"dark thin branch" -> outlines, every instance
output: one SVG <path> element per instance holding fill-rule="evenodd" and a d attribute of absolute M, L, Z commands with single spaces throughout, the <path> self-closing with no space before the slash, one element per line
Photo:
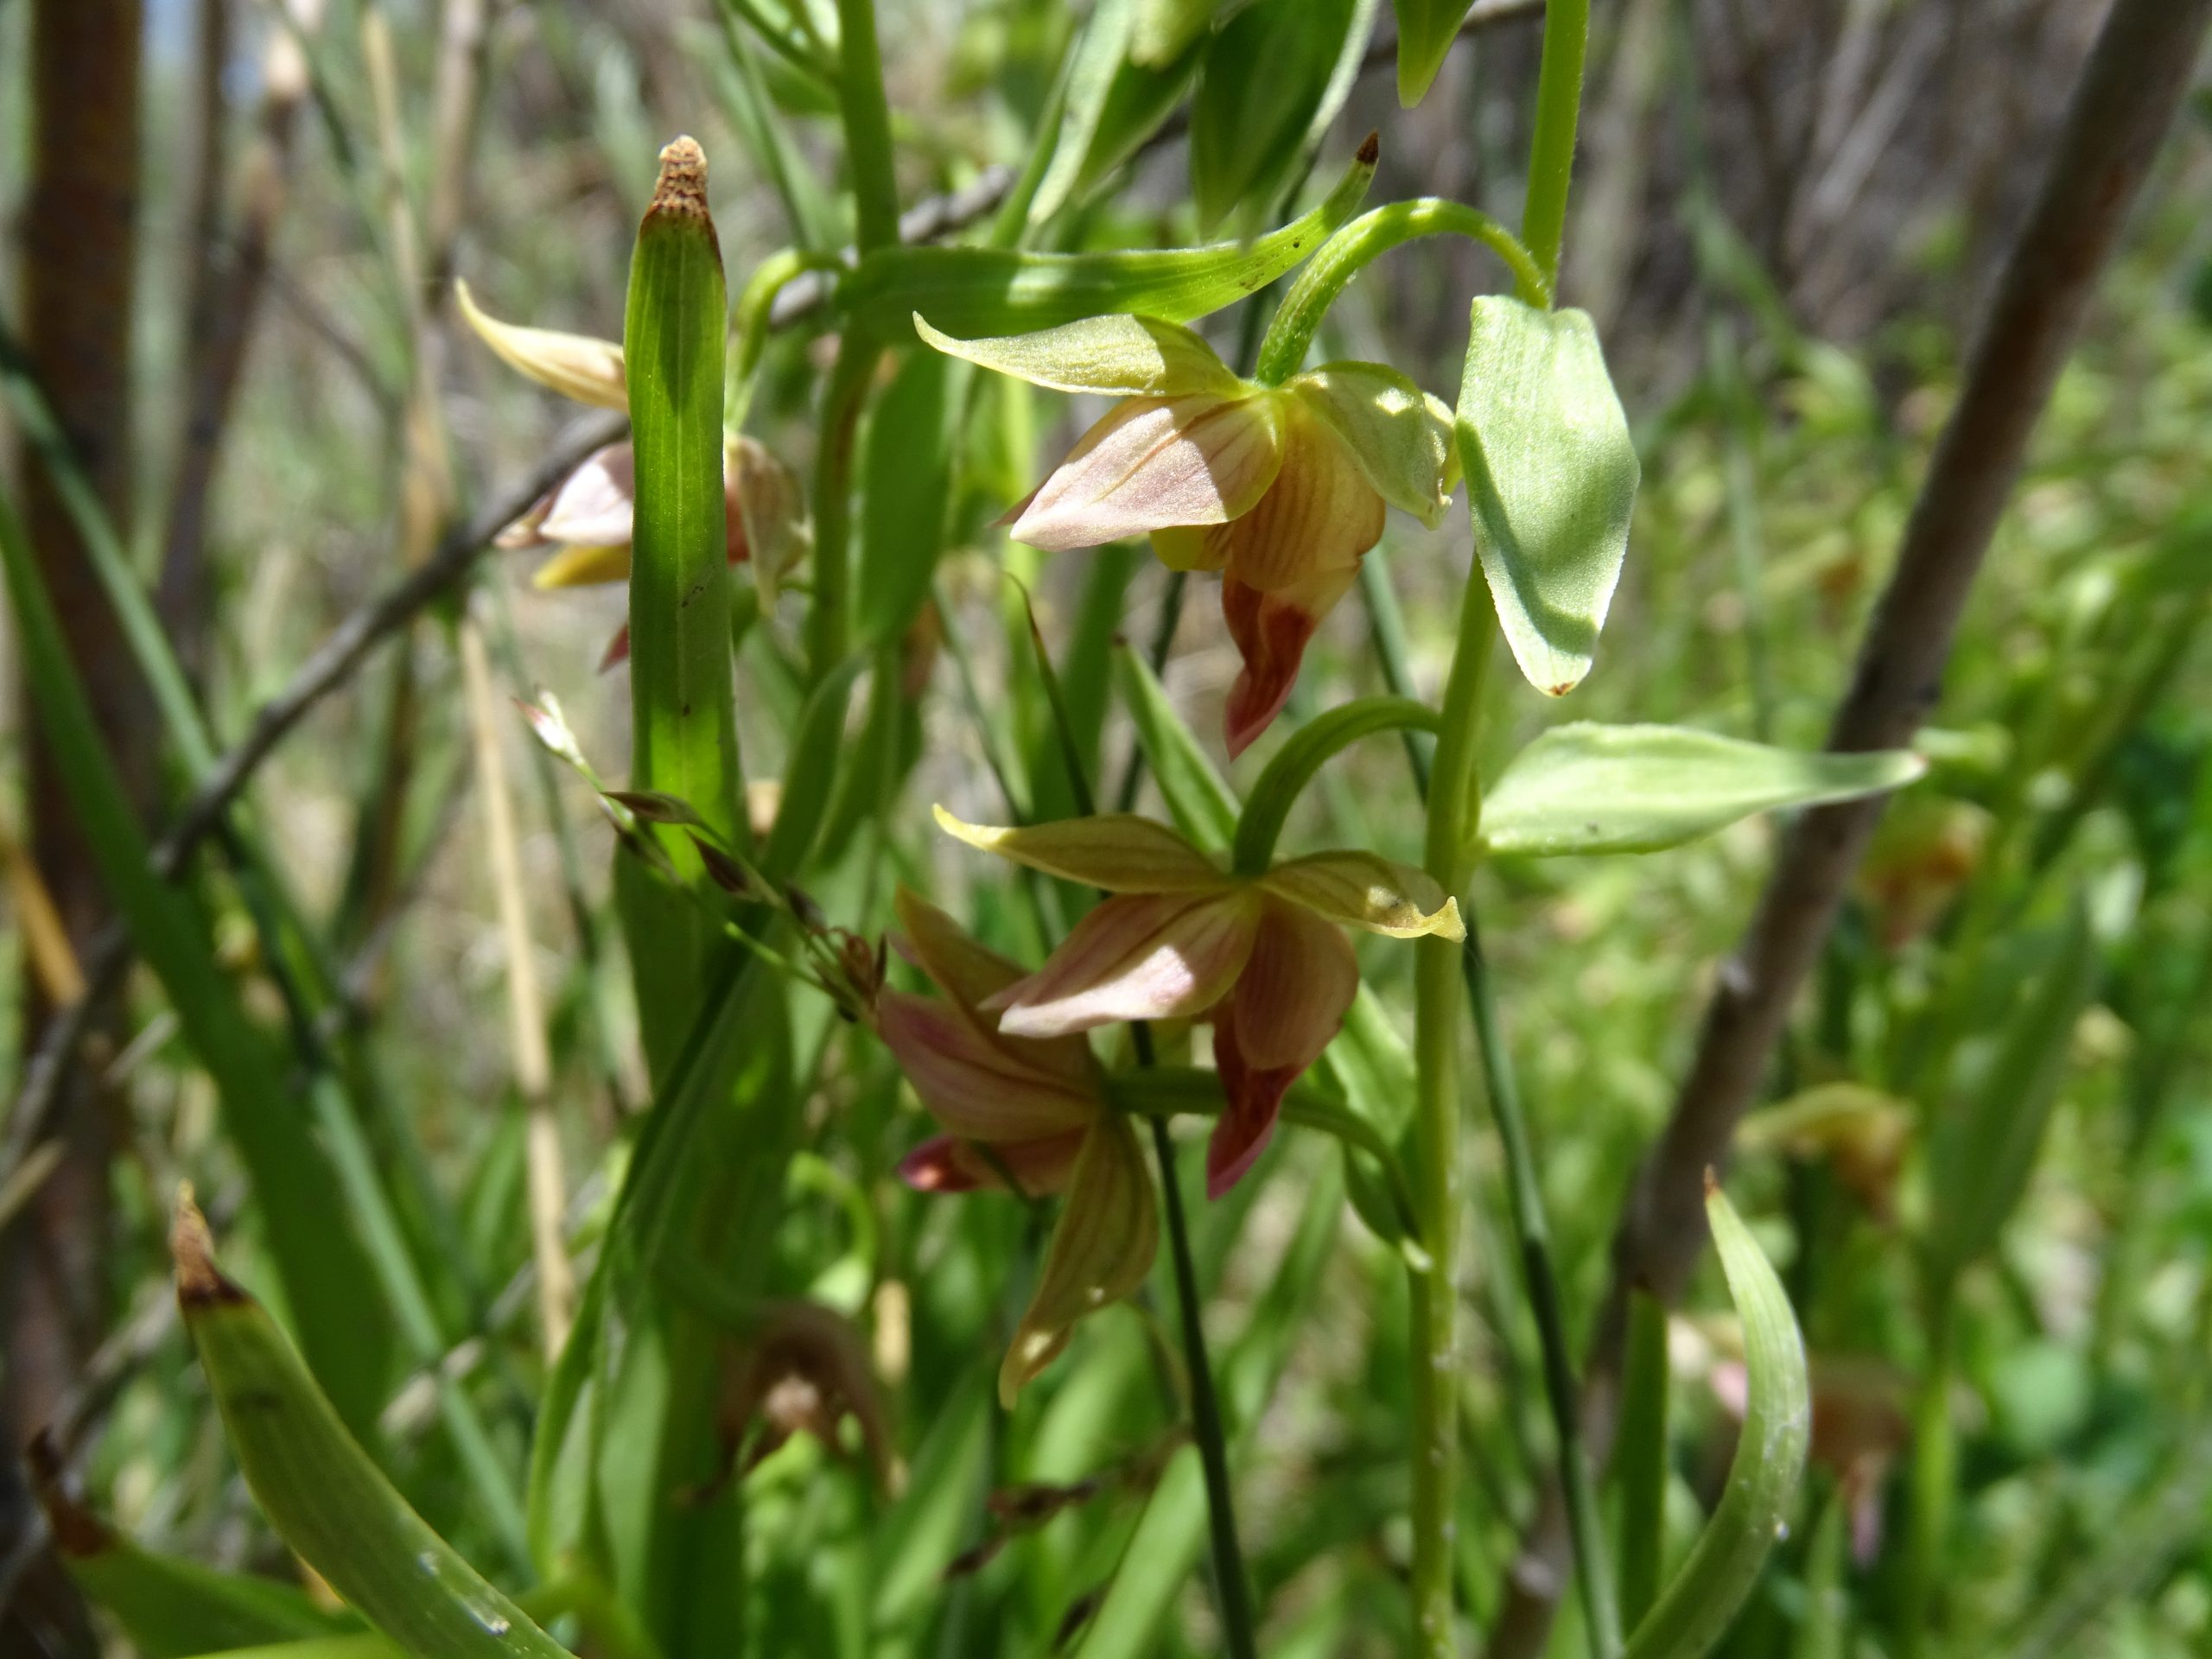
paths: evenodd
<path fill-rule="evenodd" d="M 1829 737 L 1830 750 L 1850 753 L 1906 746 L 1935 704 L 1962 611 L 2020 470 L 2025 448 L 2076 337 L 2087 306 L 2190 80 L 2212 12 L 2212 0 L 2115 0 L 2083 72 L 2033 209 L 2006 261 L 1969 362 L 1960 401 L 1940 441 Z M 1613 1282 L 1600 1319 L 1584 1401 L 1591 1446 L 1600 1456 L 1611 1441 L 1628 1290 L 1641 1287 L 1671 1303 L 1681 1294 L 1704 1249 L 1703 1171 L 1725 1160 L 1735 1127 L 1758 1095 L 1791 1007 L 1833 925 L 1885 803 L 1878 798 L 1807 811 L 1790 831 L 1740 950 L 1723 969 L 1669 1122 L 1635 1179 L 1613 1244 Z M 1563 1574 L 1559 1505 L 1552 1501 L 1513 1576 L 1492 1655 L 1536 1652 Z"/>

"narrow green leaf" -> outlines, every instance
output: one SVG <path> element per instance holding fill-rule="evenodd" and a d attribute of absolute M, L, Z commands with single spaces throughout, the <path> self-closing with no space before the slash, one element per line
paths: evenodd
<path fill-rule="evenodd" d="M 1802 1341 L 1785 1293 L 1755 1240 L 1717 1185 L 1708 1179 L 1706 1211 L 1728 1287 L 1743 1325 L 1748 1398 L 1738 1442 L 1722 1496 L 1683 1567 L 1629 1640 L 1624 1659 L 1699 1659 L 1723 1636 L 1782 1533 L 1802 1475 L 1809 1441 L 1811 1414 L 1808 1378 Z"/>
<path fill-rule="evenodd" d="M 918 312 L 944 333 L 963 339 L 1027 333 L 1092 316 L 1122 311 L 1183 323 L 1248 297 L 1300 263 L 1357 210 L 1372 177 L 1378 147 L 1371 137 L 1326 200 L 1310 212 L 1255 240 L 1152 251 L 1047 254 L 979 247 L 899 246 L 872 251 L 840 291 L 851 322 L 887 340 L 903 337 Z"/>
<path fill-rule="evenodd" d="M 1266 209 L 1300 156 L 1304 141 L 1331 86 L 1348 34 L 1360 9 L 1354 0 L 1259 0 L 1237 12 L 1205 45 L 1192 105 L 1190 149 L 1192 188 L 1200 231 L 1209 233 L 1243 202 Z"/>
<path fill-rule="evenodd" d="M 1426 94 L 1445 61 L 1458 31 L 1469 10 L 1469 0 L 1392 0 L 1398 22 L 1397 79 L 1402 107 L 1414 108 Z"/>
<path fill-rule="evenodd" d="M 945 540 L 958 416 L 971 375 L 966 366 L 933 349 L 912 349 L 873 408 L 861 461 L 862 502 L 855 611 L 861 643 L 871 647 L 898 644 L 926 599 Z"/>
<path fill-rule="evenodd" d="M 660 180 L 640 225 L 631 272 L 625 337 L 637 486 L 629 601 L 633 739 L 632 787 L 681 799 L 730 845 L 746 841 L 732 690 L 722 442 L 725 293 L 719 246 L 707 206 L 705 159 L 695 142 L 681 137 L 662 151 Z M 711 941 L 709 915 L 626 857 L 618 860 L 617 893 L 630 951 L 648 1061 L 658 1078 L 691 1022 Z M 683 881 L 703 881 L 700 858 L 686 836 L 660 834 L 660 844 Z"/>
<path fill-rule="evenodd" d="M 1972 1096 L 1960 1109 L 1938 1110 L 1929 1147 L 1929 1186 L 1932 1200 L 1926 1248 L 1932 1275 L 1944 1283 L 1991 1249 L 2024 1192 L 2065 1072 L 2075 1025 L 2096 986 L 2101 952 L 2087 906 L 2076 901 L 2044 972 L 2002 1027 L 1996 1052 Z"/>
<path fill-rule="evenodd" d="M 224 1128 L 248 1172 L 256 1204 L 265 1220 L 289 1316 L 314 1367 L 349 1422 L 366 1433 L 381 1402 L 391 1342 L 367 1257 L 350 1225 L 331 1163 L 313 1136 L 270 1046 L 248 1019 L 231 978 L 218 969 L 213 931 L 190 898 L 155 874 L 149 846 L 107 753 L 45 588 L 12 508 L 0 498 L 0 549 L 26 676 L 63 785 L 105 887 L 175 1009 L 185 1039 L 214 1081 L 222 1103 Z"/>
<path fill-rule="evenodd" d="M 1339 705 L 1306 722 L 1272 757 L 1246 800 L 1233 849 L 1233 868 L 1249 874 L 1261 874 L 1272 862 L 1275 842 L 1292 807 L 1323 764 L 1357 740 L 1389 730 L 1435 732 L 1440 723 L 1436 711 L 1428 705 L 1406 697 L 1373 696 Z"/>
<path fill-rule="evenodd" d="M 1101 0 L 1093 13 L 1072 66 L 1053 154 L 1029 207 L 1028 223 L 1039 226 L 1111 175 L 1160 127 L 1179 102 L 1199 65 L 1202 28 L 1186 29 L 1187 16 L 1162 29 L 1150 25 L 1142 14 L 1155 0 Z"/>
<path fill-rule="evenodd" d="M 1236 832 L 1238 801 L 1185 721 L 1177 713 L 1158 678 L 1136 649 L 1123 641 L 1116 648 L 1115 665 L 1123 702 L 1129 714 L 1147 765 L 1177 828 L 1195 844 L 1209 852 L 1225 851 Z"/>
<path fill-rule="evenodd" d="M 1666 1487 L 1670 1465 L 1667 1426 L 1670 1376 L 1668 1348 L 1668 1313 L 1665 1306 L 1639 1288 L 1630 1292 L 1628 1351 L 1616 1462 L 1620 1479 L 1619 1607 L 1622 1618 L 1632 1627 L 1643 1619 L 1657 1597 L 1664 1555 Z"/>
<path fill-rule="evenodd" d="M 1894 789 L 1916 780 L 1926 768 L 1921 758 L 1907 750 L 1846 753 L 1786 750 L 1684 728 L 1577 722 L 1548 730 L 1516 755 L 1483 802 L 1479 835 L 1487 852 L 1543 856 L 1583 854 L 1649 852 L 1681 844 L 1760 811 L 1836 802 Z"/>
<path fill-rule="evenodd" d="M 359 1622 L 316 1605 L 300 1586 L 269 1578 L 224 1572 L 193 1561 L 143 1548 L 84 1508 L 61 1488 L 57 1456 L 42 1433 L 34 1440 L 26 1456 L 54 1546 L 67 1571 L 86 1596 L 116 1619 L 143 1659 L 174 1659 L 227 1649 L 257 1646 L 359 1630 Z"/>
<path fill-rule="evenodd" d="M 276 1326 L 253 1299 L 216 1269 L 205 1224 L 188 1198 L 181 1204 L 175 1238 L 179 1303 L 236 1456 L 251 1488 L 275 1530 L 352 1605 L 416 1659 L 565 1659 L 565 1651 L 445 1543 L 407 1504 L 350 1435 Z"/>
<path fill-rule="evenodd" d="M 1223 0 L 1135 0 L 1129 56 L 1139 64 L 1159 68 L 1173 61 L 1211 26 Z"/>
<path fill-rule="evenodd" d="M 852 688 L 870 658 L 866 652 L 855 652 L 811 690 L 794 728 L 775 821 L 762 852 L 760 868 L 772 880 L 788 880 L 798 874 L 821 830 L 840 769 L 833 759 L 845 753 L 844 731 Z"/>
<path fill-rule="evenodd" d="M 1641 467 L 1591 318 L 1582 311 L 1542 311 L 1507 296 L 1482 296 L 1474 300 L 1456 425 L 1478 553 L 1505 638 L 1524 676 L 1542 692 L 1561 696 L 1586 677 L 1622 567 Z"/>

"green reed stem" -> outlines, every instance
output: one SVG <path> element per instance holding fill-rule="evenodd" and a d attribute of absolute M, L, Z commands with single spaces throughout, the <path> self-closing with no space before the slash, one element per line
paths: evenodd
<path fill-rule="evenodd" d="M 806 624 L 809 682 L 819 683 L 843 661 L 849 650 L 851 597 L 850 531 L 853 476 L 858 427 L 880 351 L 875 343 L 856 332 L 843 336 L 824 396 L 814 484 L 813 582 Z"/>
<path fill-rule="evenodd" d="M 842 62 L 839 81 L 842 116 L 856 211 L 857 245 L 861 253 L 899 243 L 899 213 L 888 109 L 883 84 L 874 0 L 837 0 Z"/>
<path fill-rule="evenodd" d="M 1455 1655 L 1452 1550 L 1457 1463 L 1457 1262 L 1463 1185 L 1459 1065 L 1460 1024 L 1457 944 L 1431 936 L 1416 942 L 1415 1179 L 1430 1266 L 1412 1276 L 1414 1592 L 1417 1653 L 1436 1659 Z M 1424 868 L 1448 894 L 1464 892 L 1471 871 L 1480 785 L 1476 766 L 1482 682 L 1497 626 L 1487 584 L 1471 579 L 1465 590 L 1458 638 L 1446 691 L 1428 799 Z"/>
<path fill-rule="evenodd" d="M 1557 282 L 1570 188 L 1587 45 L 1589 0 L 1548 0 L 1522 238 L 1544 274 L 1548 288 Z"/>
<path fill-rule="evenodd" d="M 1437 198 L 1422 198 L 1389 204 L 1363 214 L 1332 236 L 1309 261 L 1278 309 L 1260 348 L 1255 377 L 1264 385 L 1279 385 L 1298 372 L 1325 315 L 1359 271 L 1384 252 L 1422 237 L 1444 234 L 1465 236 L 1493 250 L 1513 272 L 1518 295 L 1529 305 L 1549 306 L 1550 282 L 1545 268 L 1511 232 L 1491 217 L 1461 203 Z"/>

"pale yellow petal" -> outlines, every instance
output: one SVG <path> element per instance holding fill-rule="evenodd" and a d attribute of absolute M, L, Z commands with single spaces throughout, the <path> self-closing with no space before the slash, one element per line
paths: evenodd
<path fill-rule="evenodd" d="M 1173 398 L 1134 397 L 1122 401 L 1096 423 L 1020 510 L 1009 531 L 1015 540 L 1053 551 L 1087 547 L 1146 535 L 1166 527 L 1222 524 L 1249 511 L 1275 480 L 1281 458 L 1278 431 L 1280 398 L 1268 394 L 1232 397 L 1200 394 Z"/>
<path fill-rule="evenodd" d="M 1329 920 L 1391 937 L 1413 938 L 1433 934 L 1458 941 L 1465 935 L 1455 901 L 1426 873 L 1363 851 L 1338 851 L 1307 855 L 1277 865 L 1260 880 L 1268 892 L 1300 906 Z"/>
<path fill-rule="evenodd" d="M 918 335 L 935 349 L 1039 386 L 1064 391 L 1128 396 L 1237 395 L 1243 385 L 1199 336 L 1181 325 L 1147 317 L 1122 315 L 1096 316 L 1021 335 L 962 340 L 940 333 L 917 313 L 912 319 Z"/>
<path fill-rule="evenodd" d="M 489 316 L 476 305 L 465 281 L 455 281 L 455 299 L 465 321 L 496 354 L 527 378 L 581 403 L 627 412 L 628 404 L 623 353 L 620 344 L 588 336 L 506 323 Z"/>
<path fill-rule="evenodd" d="M 564 545 L 532 574 L 532 585 L 540 591 L 627 581 L 632 568 L 632 547 L 626 543 L 613 546 Z"/>
<path fill-rule="evenodd" d="M 1194 893 L 1226 889 L 1231 880 L 1210 859 L 1172 829 L 1135 814 L 1108 814 L 1014 829 L 965 823 L 939 805 L 932 809 L 940 829 L 970 845 L 1040 871 L 1111 893 Z"/>

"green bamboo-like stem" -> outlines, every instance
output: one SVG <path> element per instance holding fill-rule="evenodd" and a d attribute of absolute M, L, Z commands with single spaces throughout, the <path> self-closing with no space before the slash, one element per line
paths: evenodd
<path fill-rule="evenodd" d="M 805 628 L 810 681 L 818 684 L 842 662 L 849 650 L 851 594 L 850 537 L 852 485 L 858 426 L 880 350 L 874 343 L 849 332 L 842 340 L 825 395 L 814 484 L 813 586 Z"/>
<path fill-rule="evenodd" d="M 1615 1659 L 1623 1645 L 1614 1582 L 1608 1564 L 1594 1480 L 1581 1440 L 1580 1402 L 1533 1147 L 1497 1017 L 1496 1004 L 1471 906 L 1462 910 L 1467 930 L 1460 963 L 1477 1028 L 1485 1085 L 1506 1159 L 1509 1202 L 1532 1312 L 1538 1325 L 1546 1389 L 1555 1430 L 1560 1465 L 1577 1565 L 1577 1581 L 1595 1659 Z"/>
<path fill-rule="evenodd" d="M 1910 1523 L 1897 1649 L 1904 1659 L 1913 1659 L 1929 1649 L 1929 1632 L 1945 1542 L 1949 1532 L 1956 1471 L 1956 1446 L 1949 1411 L 1953 1356 L 1953 1294 L 1948 1281 L 1930 1287 L 1927 1319 L 1928 1352 L 1913 1410 L 1913 1447 L 1908 1488 Z"/>
<path fill-rule="evenodd" d="M 1457 1461 L 1457 1260 L 1463 1192 L 1459 1064 L 1459 944 L 1432 935 L 1417 942 L 1415 1058 L 1415 1180 L 1430 1266 L 1412 1274 L 1413 1496 L 1413 1590 L 1418 1653 L 1436 1659 L 1455 1655 L 1452 1554 Z M 1424 866 L 1446 893 L 1461 893 L 1471 873 L 1479 785 L 1476 765 L 1482 683 L 1497 626 L 1487 584 L 1473 578 L 1465 585 L 1458 638 L 1446 691 L 1428 798 Z"/>
<path fill-rule="evenodd" d="M 883 85 L 874 0 L 837 0 L 842 63 L 839 80 L 842 115 L 856 210 L 857 244 L 861 252 L 899 243 L 899 214 L 888 110 Z"/>
<path fill-rule="evenodd" d="M 1588 35 L 1589 0 L 1548 0 L 1522 238 L 1542 271 L 1548 285 L 1556 286 L 1572 175 Z"/>
<path fill-rule="evenodd" d="M 1491 217 L 1462 203 L 1437 198 L 1423 198 L 1377 207 L 1332 235 L 1300 274 L 1273 319 L 1259 351 L 1255 377 L 1264 385 L 1279 385 L 1297 372 L 1326 312 L 1361 270 L 1383 253 L 1412 240 L 1432 235 L 1460 235 L 1482 244 L 1497 254 L 1512 271 L 1519 296 L 1529 304 L 1548 308 L 1552 296 L 1548 270 L 1511 232 Z"/>

